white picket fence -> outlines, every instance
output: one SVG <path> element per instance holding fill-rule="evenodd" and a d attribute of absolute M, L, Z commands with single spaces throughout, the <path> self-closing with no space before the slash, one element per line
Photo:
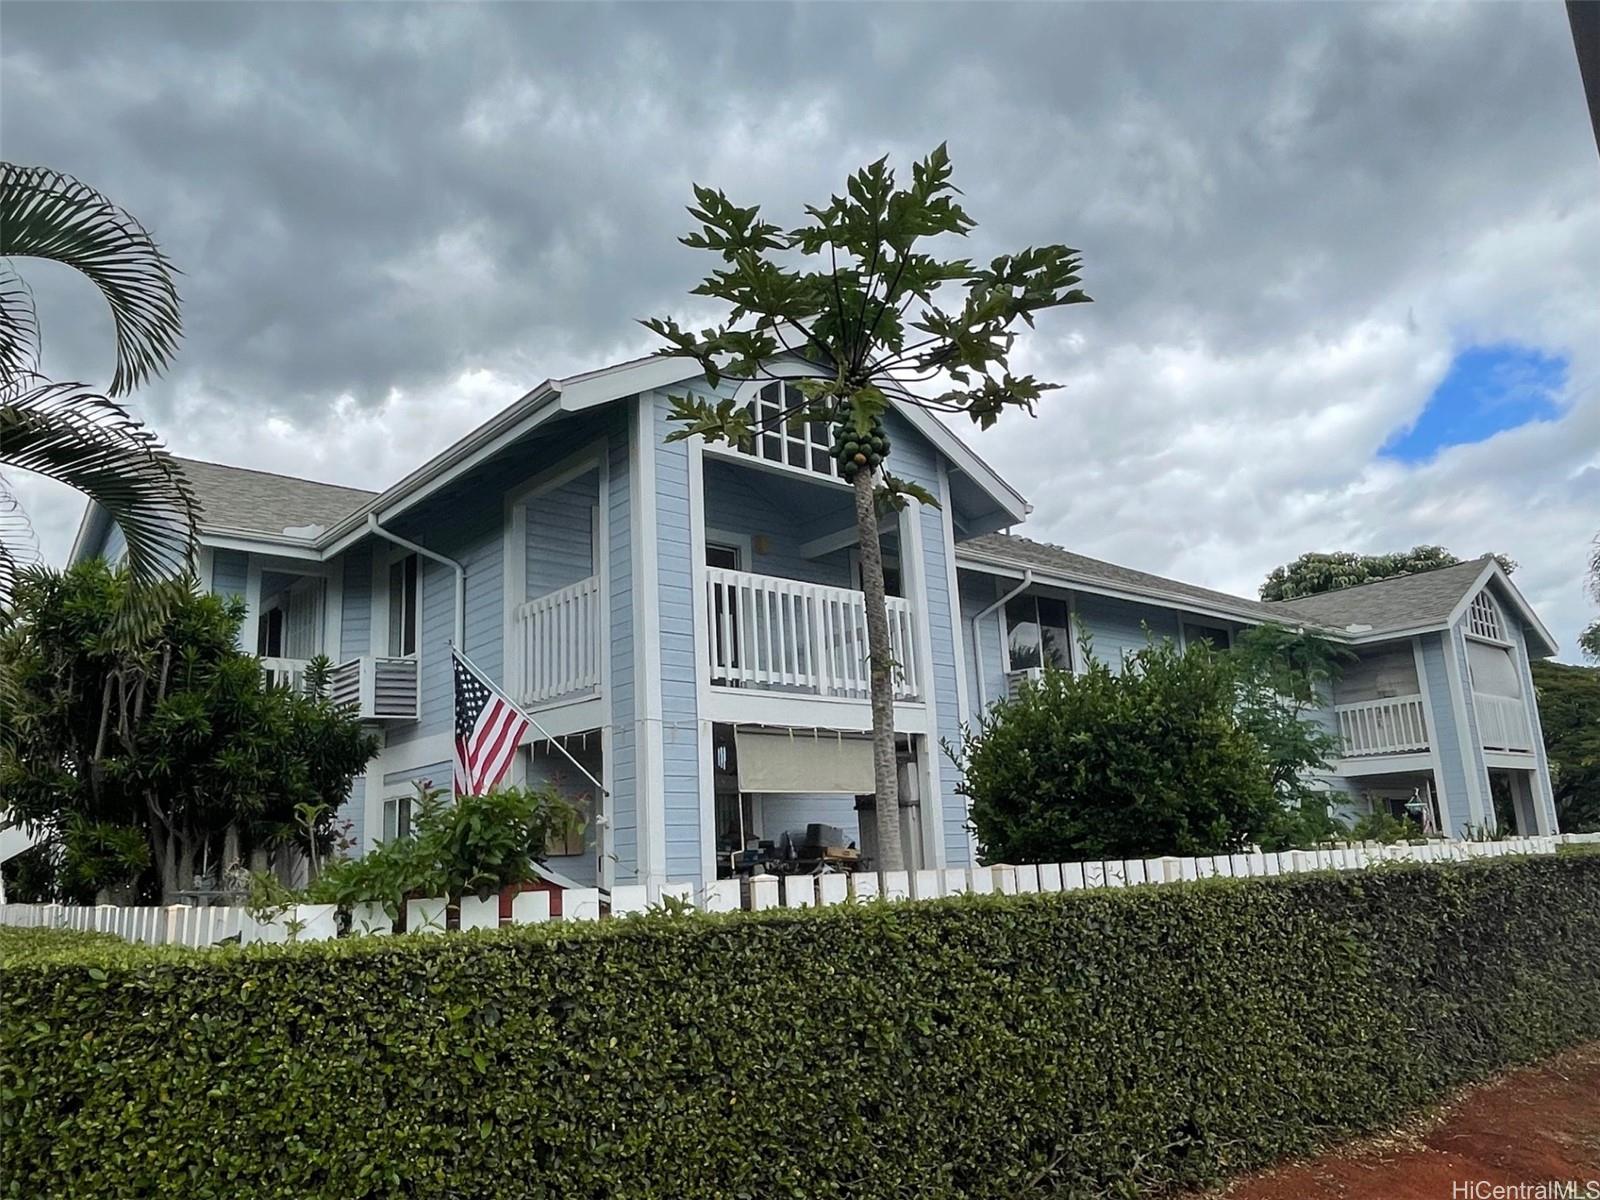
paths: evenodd
<path fill-rule="evenodd" d="M 875 873 L 769 876 L 714 881 L 699 889 L 692 883 L 616 886 L 609 895 L 609 914 L 617 917 L 646 912 L 672 902 L 705 912 L 805 908 L 874 901 L 928 900 L 964 894 L 1019 894 L 1156 885 L 1221 877 L 1259 878 L 1326 870 L 1358 870 L 1395 862 L 1447 862 L 1520 855 L 1548 855 L 1564 844 L 1600 844 L 1600 833 L 1515 838 L 1495 841 L 1432 841 L 1422 844 L 1349 843 L 1315 850 L 960 868 Z M 111 933 L 131 942 L 206 947 L 237 937 L 242 944 L 324 940 L 338 935 L 335 905 L 299 905 L 265 921 L 238 907 L 0 904 L 0 924 L 18 927 L 52 927 Z M 564 890 L 560 917 L 552 917 L 549 891 L 529 891 L 514 897 L 510 921 L 500 919 L 499 896 L 460 898 L 458 922 L 461 930 L 551 922 L 600 920 L 606 907 L 598 888 Z M 408 901 L 405 924 L 409 933 L 445 933 L 450 899 L 440 897 Z M 395 925 L 380 904 L 362 904 L 351 913 L 351 934 L 392 935 Z"/>

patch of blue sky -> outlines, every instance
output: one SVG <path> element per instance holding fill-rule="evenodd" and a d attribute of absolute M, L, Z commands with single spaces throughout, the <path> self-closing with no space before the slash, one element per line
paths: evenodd
<path fill-rule="evenodd" d="M 1475 443 L 1528 423 L 1554 419 L 1561 411 L 1561 394 L 1567 383 L 1568 361 L 1565 356 L 1546 354 L 1534 348 L 1513 344 L 1474 346 L 1459 352 L 1414 424 L 1395 432 L 1379 450 L 1379 456 L 1405 463 L 1423 462 L 1449 446 Z"/>

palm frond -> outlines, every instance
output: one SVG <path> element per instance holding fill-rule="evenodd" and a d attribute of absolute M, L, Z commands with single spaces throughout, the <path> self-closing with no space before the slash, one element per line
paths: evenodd
<path fill-rule="evenodd" d="M 32 523 L 17 497 L 9 480 L 0 472 L 0 609 L 6 607 L 13 592 L 18 572 L 42 561 L 42 550 Z"/>
<path fill-rule="evenodd" d="M 31 290 L 7 260 L 0 260 L 0 378 L 34 371 L 38 364 L 38 323 Z"/>
<path fill-rule="evenodd" d="M 54 478 L 78 490 L 104 509 L 125 535 L 129 575 L 135 584 L 144 587 L 185 577 L 194 563 L 196 507 L 190 487 L 179 466 L 153 434 L 116 402 L 77 383 L 53 383 L 29 375 L 0 388 L 0 462 Z"/>
<path fill-rule="evenodd" d="M 175 269 L 140 223 L 95 190 L 69 176 L 51 170 L 0 162 L 0 256 L 50 258 L 82 272 L 99 288 L 112 311 L 117 341 L 116 369 L 108 392 L 121 395 L 166 367 L 173 357 L 182 330 Z M 3 318 L 9 323 L 13 315 L 8 308 Z"/>

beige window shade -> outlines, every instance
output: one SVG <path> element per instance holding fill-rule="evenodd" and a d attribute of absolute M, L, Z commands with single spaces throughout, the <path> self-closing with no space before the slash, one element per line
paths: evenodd
<path fill-rule="evenodd" d="M 1513 659 L 1509 651 L 1504 648 L 1468 639 L 1467 648 L 1473 690 L 1487 694 L 1510 697 L 1520 697 L 1521 691 Z"/>
<path fill-rule="evenodd" d="M 823 733 L 758 730 L 740 728 L 735 730 L 739 786 L 741 791 L 753 793 L 841 793 L 853 795 L 869 794 L 874 791 L 872 749 L 870 740 Z"/>

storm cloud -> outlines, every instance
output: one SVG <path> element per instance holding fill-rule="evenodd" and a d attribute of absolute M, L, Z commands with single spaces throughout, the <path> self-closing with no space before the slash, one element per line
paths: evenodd
<path fill-rule="evenodd" d="M 183 271 L 186 336 L 177 366 L 134 401 L 179 453 L 373 487 L 390 482 L 539 381 L 651 349 L 638 316 L 705 317 L 685 296 L 707 264 L 678 244 L 691 180 L 713 184 L 789 224 L 863 162 L 887 153 L 900 164 L 947 140 L 977 230 L 974 255 L 1059 240 L 1081 248 L 1094 304 L 1047 316 L 1022 349 L 1023 365 L 1065 385 L 1040 410 L 965 436 L 1035 503 L 1029 532 L 1083 552 L 1250 595 L 1268 568 L 1307 549 L 1385 550 L 1438 541 L 1465 555 L 1501 550 L 1522 564 L 1516 577 L 1568 650 L 1588 615 L 1581 570 L 1600 519 L 1600 172 L 1564 12 L 1559 5 L 636 5 L 62 5 L 9 2 L 1 18 L 0 143 L 7 158 L 75 173 L 141 216 Z M 1460 354 L 1508 344 L 1566 364 L 1555 414 L 1406 463 L 1378 452 L 1419 415 Z M 110 376 L 109 320 L 89 286 L 49 267 L 22 264 L 39 297 L 48 371 L 97 383 Z M 69 492 L 20 479 L 49 551 L 62 557 L 82 506 Z"/>

